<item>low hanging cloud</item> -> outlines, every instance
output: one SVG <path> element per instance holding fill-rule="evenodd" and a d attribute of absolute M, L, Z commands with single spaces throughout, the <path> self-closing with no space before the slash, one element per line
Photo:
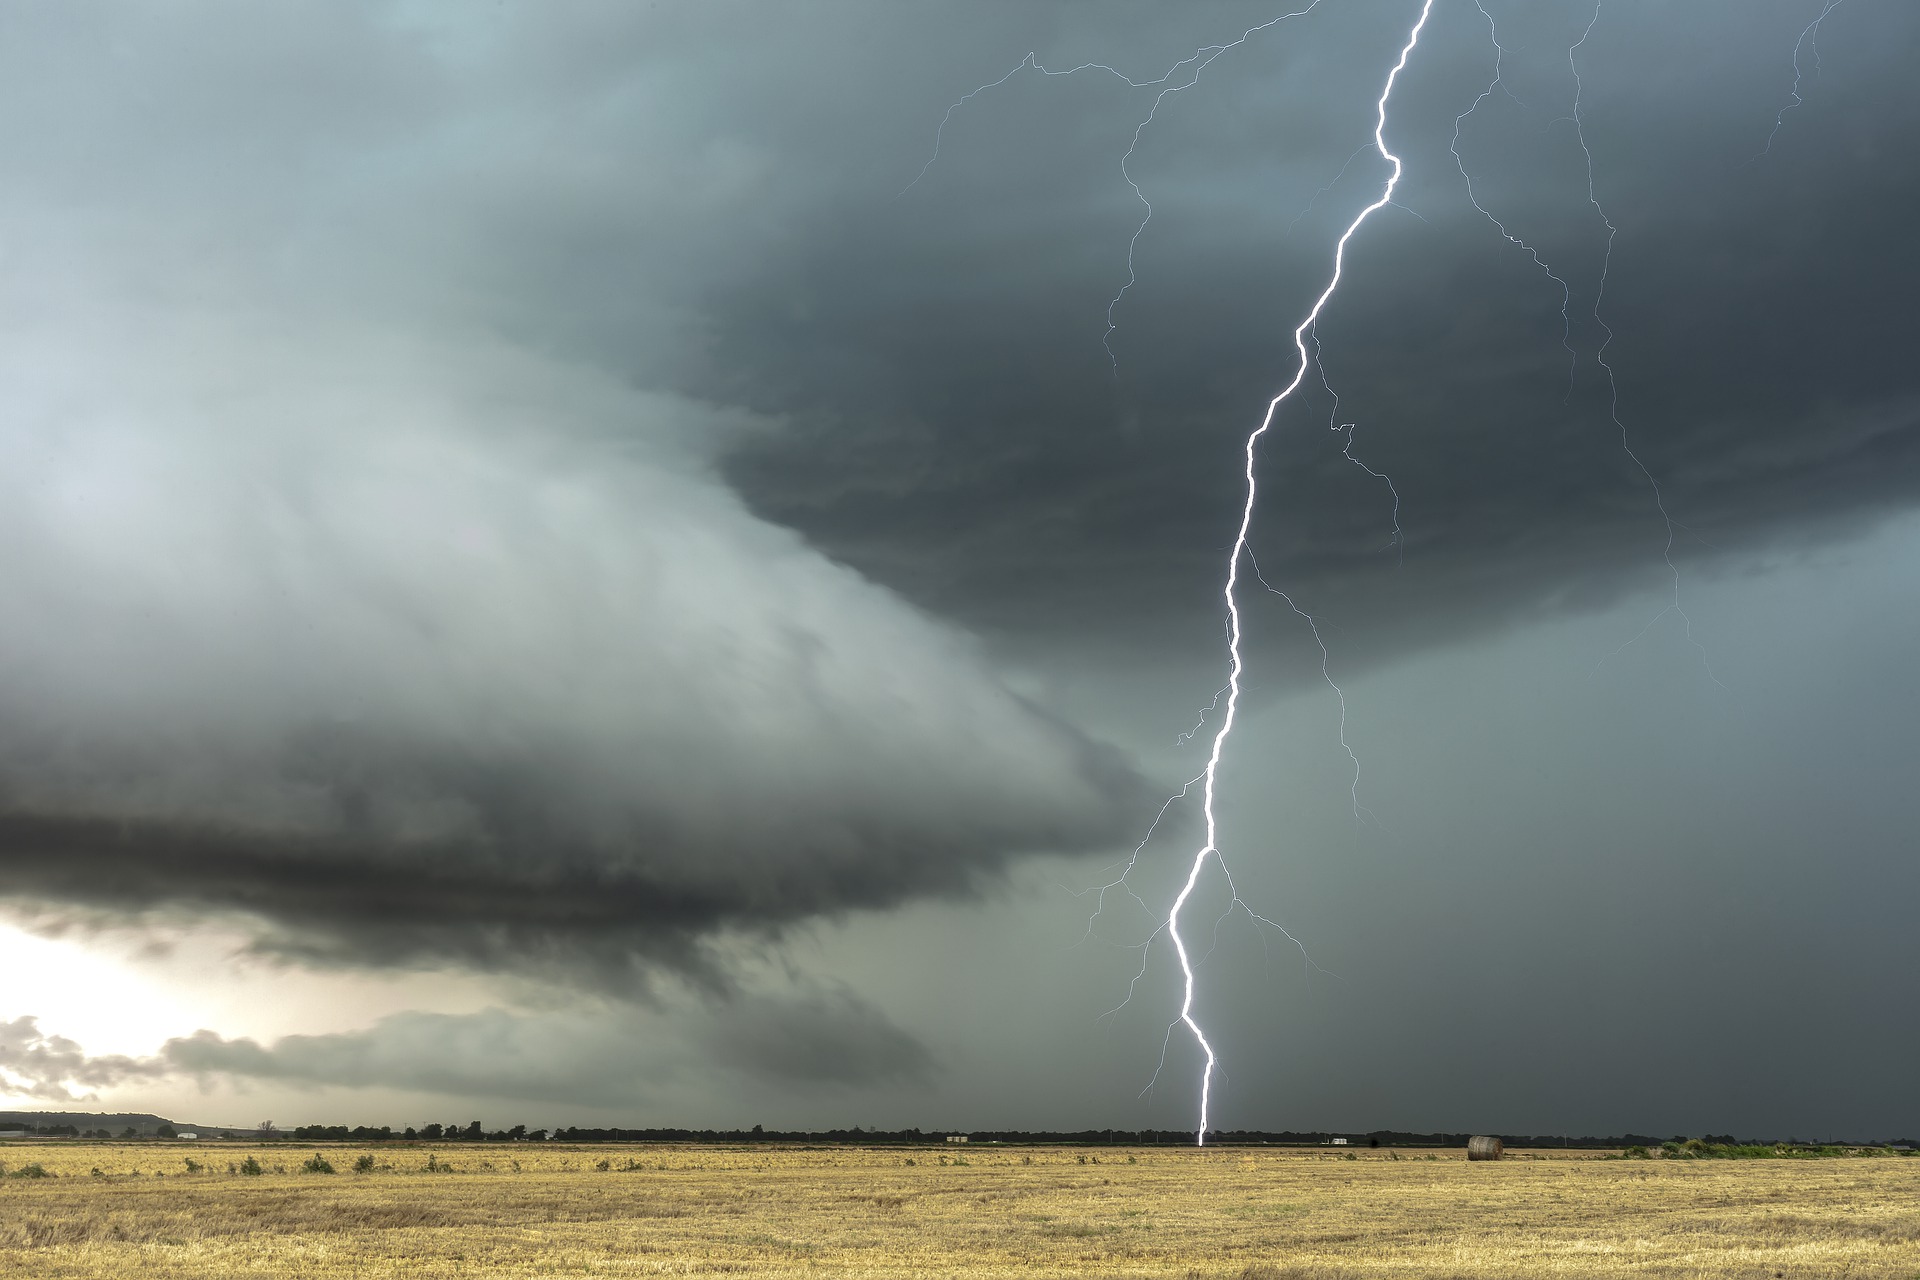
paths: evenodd
<path fill-rule="evenodd" d="M 809 1092 L 923 1083 L 935 1073 L 928 1049 L 875 1008 L 844 989 L 810 989 L 784 996 L 762 993 L 666 1015 L 588 1004 L 536 1014 L 494 1008 L 464 1015 L 413 1011 L 386 1016 L 365 1030 L 283 1037 L 265 1044 L 250 1038 L 227 1038 L 207 1029 L 169 1040 L 152 1056 L 88 1055 L 78 1042 L 40 1028 L 33 1016 L 0 1023 L 0 1094 L 53 1102 L 91 1101 L 101 1091 L 131 1084 L 190 1079 L 205 1087 L 251 1082 L 352 1089 L 387 1088 L 458 1097 L 611 1108 L 646 1106 L 720 1071 L 743 1087 Z"/>
<path fill-rule="evenodd" d="M 568 970 L 627 986 L 651 964 L 714 973 L 708 939 L 928 895 L 969 893 L 1019 854 L 1098 847 L 1126 828 L 1135 783 L 1118 757 L 1009 691 L 965 639 L 745 511 L 701 460 L 716 436 L 753 428 L 735 414 L 655 395 L 501 345 L 344 334 L 321 323 L 280 333 L 242 333 L 230 315 L 186 321 L 119 308 L 18 325 L 0 365 L 0 687 L 0 896 L 59 909 L 228 913 L 257 922 L 263 947 L 323 962 Z"/>
<path fill-rule="evenodd" d="M 164 1073 L 142 1060 L 119 1055 L 88 1056 L 81 1045 L 66 1037 L 40 1029 L 35 1017 L 25 1016 L 0 1023 L 0 1095 L 50 1102 L 70 1102 L 93 1098 L 95 1090 Z"/>

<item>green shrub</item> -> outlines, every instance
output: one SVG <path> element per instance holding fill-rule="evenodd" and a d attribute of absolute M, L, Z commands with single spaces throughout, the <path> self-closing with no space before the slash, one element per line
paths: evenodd
<path fill-rule="evenodd" d="M 357 1173 L 369 1173 L 375 1170 L 375 1157 L 369 1152 L 358 1157 L 355 1162 L 353 1170 Z"/>
<path fill-rule="evenodd" d="M 301 1165 L 302 1172 L 318 1174 L 335 1174 L 335 1168 L 322 1155 L 315 1153 L 311 1158 Z"/>
<path fill-rule="evenodd" d="M 22 1179 L 41 1179 L 55 1176 L 47 1171 L 40 1163 L 36 1162 L 27 1165 L 6 1175 L 13 1178 Z"/>
<path fill-rule="evenodd" d="M 239 1174 L 247 1176 L 260 1176 L 266 1171 L 255 1157 L 250 1155 L 236 1168 Z"/>

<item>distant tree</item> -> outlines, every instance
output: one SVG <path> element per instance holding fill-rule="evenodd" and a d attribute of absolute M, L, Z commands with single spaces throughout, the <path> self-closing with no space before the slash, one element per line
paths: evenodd
<path fill-rule="evenodd" d="M 171 1124 L 167 1123 L 162 1123 L 156 1131 L 156 1137 L 163 1139 L 172 1139 L 178 1137 L 177 1132 Z"/>
<path fill-rule="evenodd" d="M 422 1129 L 421 1136 L 427 1140 L 434 1141 L 441 1139 L 443 1135 L 443 1125 L 436 1123 L 429 1123 Z"/>
<path fill-rule="evenodd" d="M 139 1131 L 133 1126 L 127 1126 L 123 1131 L 121 1135 L 121 1139 L 133 1139 L 139 1137 Z"/>
<path fill-rule="evenodd" d="M 527 1130 L 524 1124 L 514 1126 L 507 1131 L 506 1135 L 509 1140 L 520 1140 L 525 1138 L 527 1134 Z"/>
<path fill-rule="evenodd" d="M 279 1137 L 280 1131 L 272 1120 L 264 1120 L 256 1127 L 256 1137 L 263 1140 L 269 1140 Z"/>
<path fill-rule="evenodd" d="M 468 1125 L 464 1135 L 466 1139 L 477 1141 L 483 1138 L 482 1126 L 480 1120 L 473 1120 Z"/>
<path fill-rule="evenodd" d="M 414 1127 L 409 1126 L 404 1131 L 404 1138 L 408 1140 L 414 1140 L 420 1136 Z"/>

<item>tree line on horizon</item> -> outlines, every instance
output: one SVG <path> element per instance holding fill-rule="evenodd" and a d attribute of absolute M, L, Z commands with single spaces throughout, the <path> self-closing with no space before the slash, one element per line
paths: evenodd
<path fill-rule="evenodd" d="M 405 1127 L 313 1124 L 284 1129 L 266 1120 L 249 1131 L 212 1125 L 200 1130 L 210 1136 L 249 1136 L 257 1140 L 368 1142 L 411 1141 L 442 1142 L 554 1141 L 580 1143 L 814 1143 L 828 1145 L 924 1145 L 959 1139 L 971 1143 L 1021 1145 L 1194 1145 L 1195 1131 L 1167 1130 L 996 1131 L 846 1128 L 821 1130 L 716 1129 L 587 1127 L 530 1128 L 523 1124 L 488 1131 L 479 1120 Z M 1908 1138 L 1837 1144 L 1798 1138 L 1737 1138 L 1732 1135 L 1659 1136 L 1629 1133 L 1615 1136 L 1495 1135 L 1510 1147 L 1586 1149 L 1669 1148 L 1688 1143 L 1725 1147 L 1811 1147 L 1837 1145 L 1920 1150 L 1920 1140 Z M 1208 1145 L 1328 1145 L 1340 1140 L 1351 1147 L 1466 1147 L 1472 1133 L 1215 1130 L 1208 1133 Z M 172 1122 L 163 1121 L 151 1130 L 129 1125 L 117 1132 L 105 1127 L 88 1128 L 70 1123 L 20 1126 L 24 1136 L 102 1140 L 176 1139 L 180 1132 Z"/>

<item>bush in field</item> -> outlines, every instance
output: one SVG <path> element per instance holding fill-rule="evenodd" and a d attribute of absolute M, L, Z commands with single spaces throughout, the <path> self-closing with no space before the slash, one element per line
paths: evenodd
<path fill-rule="evenodd" d="M 51 1174 L 39 1163 L 35 1161 L 5 1175 L 17 1179 L 38 1179 L 51 1177 L 56 1175 Z"/>
<path fill-rule="evenodd" d="M 375 1158 L 370 1152 L 357 1158 L 354 1165 L 354 1172 L 359 1173 L 369 1173 L 375 1170 Z"/>
<path fill-rule="evenodd" d="M 250 1155 L 236 1168 L 239 1174 L 247 1176 L 260 1176 L 266 1171 L 255 1157 Z"/>
<path fill-rule="evenodd" d="M 318 1174 L 332 1174 L 336 1172 L 332 1164 L 316 1152 L 312 1157 L 301 1165 L 302 1172 Z"/>

